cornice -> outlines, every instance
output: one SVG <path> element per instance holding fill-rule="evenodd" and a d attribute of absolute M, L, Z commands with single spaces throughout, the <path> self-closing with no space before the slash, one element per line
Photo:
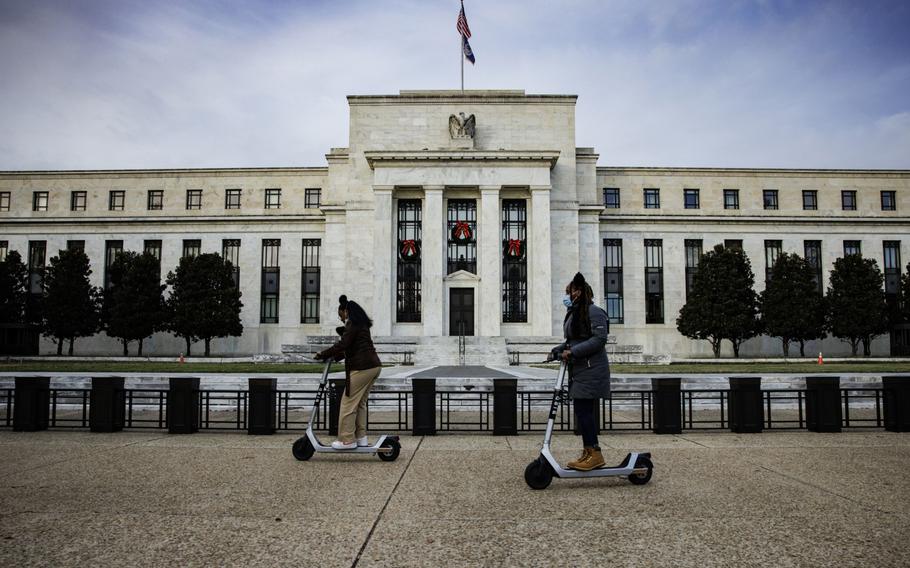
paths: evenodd
<path fill-rule="evenodd" d="M 910 170 L 842 169 L 809 169 L 763 168 L 696 168 L 682 167 L 678 168 L 666 167 L 602 167 L 597 167 L 597 174 L 606 176 L 617 175 L 685 175 L 739 177 L 872 177 L 899 178 L 910 178 Z"/>
<path fill-rule="evenodd" d="M 363 153 L 371 169 L 378 167 L 398 165 L 405 163 L 421 163 L 434 162 L 438 163 L 457 162 L 470 163 L 485 162 L 521 164 L 530 163 L 546 163 L 551 170 L 560 156 L 560 151 L 510 151 L 506 150 L 490 151 L 456 150 L 442 150 L 426 151 L 368 151 Z"/>
<path fill-rule="evenodd" d="M 246 175 L 266 176 L 271 175 L 276 176 L 293 174 L 328 175 L 328 167 L 280 167 L 258 168 L 210 168 L 188 169 L 135 169 L 113 170 L 57 170 L 35 171 L 30 170 L 14 171 L 0 171 L 0 180 L 7 178 L 33 178 L 37 177 L 46 178 L 110 178 L 179 177 L 232 177 Z"/>

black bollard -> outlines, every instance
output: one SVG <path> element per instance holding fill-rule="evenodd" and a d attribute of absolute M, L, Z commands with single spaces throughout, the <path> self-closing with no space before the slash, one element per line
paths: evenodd
<path fill-rule="evenodd" d="M 842 424 L 842 407 L 839 377 L 821 376 L 811 376 L 806 378 L 806 421 L 808 430 L 815 432 L 841 432 Z"/>
<path fill-rule="evenodd" d="M 732 432 L 741 433 L 761 433 L 763 429 L 764 416 L 760 377 L 732 377 L 728 379 L 730 384 L 729 399 L 729 410 L 730 428 Z"/>
<path fill-rule="evenodd" d="M 49 422 L 49 410 L 50 398 L 49 377 L 15 377 L 15 388 L 13 418 L 13 431 L 38 431 L 47 429 Z"/>
<path fill-rule="evenodd" d="M 883 378 L 884 418 L 885 430 L 895 432 L 910 432 L 910 376 L 892 376 Z"/>
<path fill-rule="evenodd" d="M 659 434 L 678 434 L 682 432 L 681 392 L 681 378 L 652 378 L 652 385 L 654 406 L 653 411 L 653 432 Z"/>
<path fill-rule="evenodd" d="M 89 415 L 90 432 L 115 432 L 122 431 L 125 423 L 125 394 L 123 377 L 93 377 L 91 383 Z"/>
<path fill-rule="evenodd" d="M 200 379 L 196 377 L 171 377 L 169 381 L 169 389 L 167 401 L 167 420 L 169 433 L 176 434 L 189 434 L 197 432 L 199 428 L 201 399 L 199 389 Z"/>
<path fill-rule="evenodd" d="M 248 395 L 249 399 L 247 427 L 250 435 L 271 435 L 275 433 L 277 413 L 276 405 L 277 395 L 277 378 L 249 378 L 248 382 L 249 386 Z"/>
<path fill-rule="evenodd" d="M 344 393 L 346 380 L 342 378 L 329 379 L 329 388 L 328 392 L 329 398 L 329 435 L 334 436 L 338 436 L 338 425 L 339 421 L 341 400 Z"/>
<path fill-rule="evenodd" d="M 412 431 L 413 435 L 435 435 L 437 431 L 436 426 L 436 401 L 435 378 L 417 378 L 412 379 L 413 391 L 413 422 Z"/>
<path fill-rule="evenodd" d="M 494 414 L 493 435 L 517 435 L 517 379 L 494 379 L 494 401 L 493 406 Z"/>

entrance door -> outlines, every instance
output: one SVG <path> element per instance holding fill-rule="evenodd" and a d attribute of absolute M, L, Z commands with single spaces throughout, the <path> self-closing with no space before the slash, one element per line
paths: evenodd
<path fill-rule="evenodd" d="M 470 336 L 474 335 L 474 288 L 450 288 L 450 335 L 455 336 L 461 335 Z"/>

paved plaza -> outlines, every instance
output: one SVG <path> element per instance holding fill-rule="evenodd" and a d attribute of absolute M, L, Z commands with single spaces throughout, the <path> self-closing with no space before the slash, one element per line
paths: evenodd
<path fill-rule="evenodd" d="M 619 461 L 629 449 L 651 450 L 656 469 L 649 485 L 635 486 L 623 479 L 555 480 L 546 491 L 531 491 L 522 480 L 524 466 L 536 456 L 541 436 L 529 434 L 513 437 L 444 434 L 434 437 L 402 437 L 403 452 L 396 462 L 386 463 L 372 456 L 317 455 L 308 462 L 297 462 L 289 450 L 295 434 L 253 437 L 236 433 L 204 433 L 180 436 L 155 432 L 103 434 L 68 431 L 17 433 L 0 431 L 0 566 L 200 566 L 205 565 L 306 566 L 910 566 L 910 435 L 877 431 L 834 434 L 779 432 L 761 434 L 693 433 L 676 436 L 623 433 L 601 438 L 608 461 Z M 556 454 L 563 460 L 574 456 L 578 437 L 556 435 Z"/>

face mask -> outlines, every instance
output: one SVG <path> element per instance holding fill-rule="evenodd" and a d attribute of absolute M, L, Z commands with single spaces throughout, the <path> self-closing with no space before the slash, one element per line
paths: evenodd
<path fill-rule="evenodd" d="M 566 307 L 567 308 L 571 308 L 573 304 L 573 303 L 572 299 L 570 295 L 566 294 L 563 298 L 563 303 Z"/>

